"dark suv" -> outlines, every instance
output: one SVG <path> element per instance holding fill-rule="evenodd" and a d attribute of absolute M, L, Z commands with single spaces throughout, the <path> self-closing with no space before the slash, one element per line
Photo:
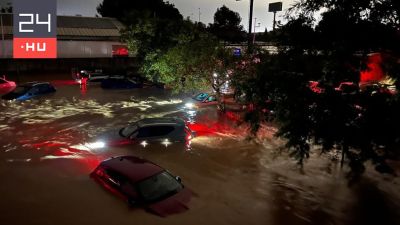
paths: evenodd
<path fill-rule="evenodd" d="M 98 136 L 96 142 L 87 144 L 95 148 L 103 148 L 107 146 L 114 146 L 130 144 L 140 144 L 144 146 L 151 143 L 158 143 L 167 146 L 173 143 L 179 142 L 182 143 L 187 143 L 196 135 L 185 124 L 184 120 L 176 118 L 147 118 L 131 123 L 125 127 L 118 130 L 113 130 Z"/>
<path fill-rule="evenodd" d="M 139 141 L 143 140 L 150 141 L 163 141 L 167 139 L 172 142 L 182 142 L 192 138 L 192 134 L 191 130 L 187 127 L 185 123 L 182 119 L 172 118 L 146 118 L 148 119 L 143 119 L 131 124 L 126 127 L 121 129 L 119 132 L 120 136 Z"/>

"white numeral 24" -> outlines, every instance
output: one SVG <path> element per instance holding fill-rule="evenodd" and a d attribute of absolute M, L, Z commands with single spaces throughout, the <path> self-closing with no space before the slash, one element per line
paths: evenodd
<path fill-rule="evenodd" d="M 36 24 L 33 22 L 37 22 L 35 23 L 41 25 L 46 25 L 47 23 L 48 29 L 49 34 L 51 31 L 51 14 L 48 14 L 48 20 L 46 21 L 39 21 L 39 14 L 23 14 L 19 14 L 20 17 L 30 17 L 30 20 L 28 21 L 20 21 L 19 24 L 19 32 L 33 33 L 35 31 L 32 29 L 23 29 L 22 26 L 25 25 L 31 25 Z M 35 15 L 36 15 L 36 21 L 34 21 Z"/>

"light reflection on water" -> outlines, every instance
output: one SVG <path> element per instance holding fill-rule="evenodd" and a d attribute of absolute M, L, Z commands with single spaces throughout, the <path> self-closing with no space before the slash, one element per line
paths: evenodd
<path fill-rule="evenodd" d="M 35 224 L 81 224 L 130 224 L 134 221 L 145 224 L 317 224 L 397 224 L 398 177 L 384 182 L 372 173 L 364 177 L 368 181 L 349 187 L 345 179 L 345 172 L 325 156 L 313 155 L 302 170 L 280 150 L 284 142 L 273 137 L 275 130 L 272 126 L 263 126 L 261 134 L 266 138 L 264 142 L 247 141 L 248 127 L 242 124 L 231 123 L 214 111 L 205 109 L 190 115 L 193 122 L 191 126 L 199 135 L 192 142 L 192 150 L 187 152 L 182 145 L 166 143 L 168 147 L 151 144 L 147 145 L 110 147 L 100 150 L 88 149 L 86 144 L 102 132 L 122 127 L 127 123 L 146 117 L 167 116 L 188 116 L 181 110 L 183 102 L 179 99 L 159 90 L 114 91 L 106 92 L 97 87 L 90 86 L 83 97 L 77 87 L 60 87 L 55 95 L 25 102 L 0 102 L 0 131 L 2 135 L 0 142 L 0 176 L 3 182 L 0 192 L 4 194 L 2 201 L 7 207 L 0 205 L 2 221 L 6 224 L 29 224 L 24 220 L 39 221 Z M 123 203 L 108 195 L 92 182 L 87 176 L 100 161 L 112 156 L 130 154 L 150 159 L 182 177 L 186 186 L 192 188 L 196 195 L 187 213 L 162 220 L 142 211 L 128 211 Z M 376 206 L 385 218 L 379 223 L 368 215 Z M 45 209 L 52 213 L 44 215 L 41 209 Z M 363 205 L 357 203 L 363 199 Z M 67 208 L 69 215 L 64 213 Z M 96 212 L 96 217 L 90 213 Z"/>

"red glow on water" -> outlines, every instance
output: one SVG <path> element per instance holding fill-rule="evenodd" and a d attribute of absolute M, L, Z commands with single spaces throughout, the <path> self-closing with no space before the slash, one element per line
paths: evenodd
<path fill-rule="evenodd" d="M 197 136 L 214 136 L 220 134 L 230 134 L 237 133 L 239 129 L 236 129 L 237 123 L 241 121 L 241 116 L 239 113 L 231 112 L 227 112 L 225 113 L 221 113 L 218 117 L 217 119 L 203 118 L 194 123 L 186 125 L 191 129 L 189 130 L 195 131 Z M 198 122 L 198 121 L 202 121 L 203 122 Z"/>
<path fill-rule="evenodd" d="M 55 81 L 51 81 L 51 85 L 52 84 L 55 86 L 62 86 L 77 85 L 79 84 L 79 82 L 74 80 L 53 80 Z"/>
<path fill-rule="evenodd" d="M 34 152 L 39 155 L 40 161 L 48 159 L 64 159 L 73 160 L 76 162 L 78 162 L 84 173 L 91 171 L 98 166 L 101 161 L 104 160 L 104 157 L 98 156 L 87 150 L 83 150 L 70 146 L 66 143 L 58 142 L 46 141 L 37 143 L 29 144 L 24 140 L 25 146 L 33 148 L 38 151 Z"/>
<path fill-rule="evenodd" d="M 189 124 L 188 127 L 193 131 L 195 131 L 197 136 L 207 136 L 215 134 L 217 131 L 217 130 L 214 123 L 214 125 L 203 124 L 197 123 L 192 123 L 194 124 Z"/>
<path fill-rule="evenodd" d="M 376 53 L 369 56 L 367 66 L 368 64 L 368 69 L 364 71 L 361 72 L 361 76 L 360 81 L 363 82 L 368 82 L 379 81 L 383 79 L 384 75 L 384 73 L 381 66 L 382 62 L 382 57 L 380 53 Z"/>
<path fill-rule="evenodd" d="M 238 122 L 242 120 L 242 117 L 240 113 L 234 112 L 232 112 L 228 111 L 230 112 L 226 112 L 226 117 L 231 120 L 237 122 Z"/>
<path fill-rule="evenodd" d="M 100 163 L 100 162 L 104 160 L 104 158 L 100 158 L 96 156 L 88 156 L 84 158 L 79 160 L 82 165 L 85 166 L 87 172 L 88 171 L 93 171 Z"/>
<path fill-rule="evenodd" d="M 134 142 L 132 140 L 128 139 L 123 139 L 121 140 L 111 140 L 107 142 L 107 145 L 113 147 L 123 146 L 128 145 L 134 144 Z"/>

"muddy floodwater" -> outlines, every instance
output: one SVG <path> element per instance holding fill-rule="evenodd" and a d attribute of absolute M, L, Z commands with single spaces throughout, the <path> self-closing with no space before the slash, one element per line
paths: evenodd
<path fill-rule="evenodd" d="M 198 136 L 192 142 L 190 148 L 176 143 L 166 146 L 156 144 L 147 146 L 124 145 L 95 150 L 87 148 L 86 144 L 96 139 L 98 135 L 144 117 L 176 116 L 188 119 L 188 114 L 182 108 L 185 103 L 184 98 L 171 95 L 168 91 L 152 88 L 132 90 L 103 90 L 97 85 L 88 85 L 87 90 L 83 90 L 77 85 L 71 85 L 67 82 L 57 82 L 57 93 L 24 102 L 0 101 L 0 225 L 79 225 L 176 224 L 210 225 L 225 224 L 250 225 L 254 224 L 283 225 L 330 224 L 362 225 L 400 224 L 400 189 L 399 178 L 380 174 L 369 168 L 360 180 L 350 184 L 346 178 L 348 168 L 341 169 L 332 155 L 313 154 L 301 171 L 296 164 L 281 148 L 283 142 L 267 134 L 265 142 L 245 141 L 246 132 L 218 114 L 213 108 L 199 110 L 196 114 L 191 113 L 193 129 L 197 129 Z M 106 191 L 90 178 L 89 174 L 101 160 L 117 155 L 133 155 L 143 157 L 156 163 L 182 178 L 184 185 L 195 193 L 189 205 L 190 209 L 184 213 L 162 218 L 141 209 L 131 208 L 119 198 Z"/>

